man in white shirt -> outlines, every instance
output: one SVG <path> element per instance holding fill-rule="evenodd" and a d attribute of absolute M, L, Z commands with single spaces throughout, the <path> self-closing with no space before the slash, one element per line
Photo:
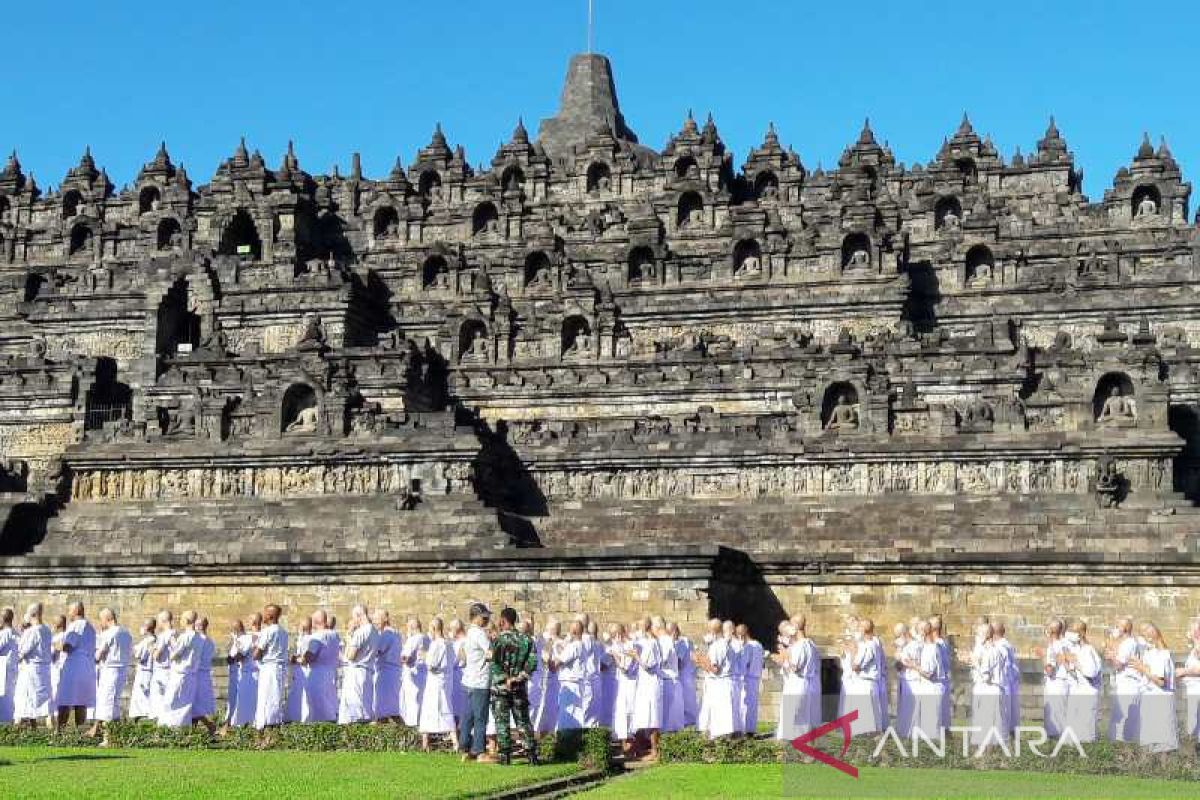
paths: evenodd
<path fill-rule="evenodd" d="M 491 763 L 497 760 L 485 754 L 486 733 L 490 696 L 490 684 L 489 663 L 491 644 L 485 628 L 490 620 L 490 611 L 484 603 L 473 603 L 469 612 L 470 624 L 464 646 L 465 665 L 462 672 L 461 681 L 467 693 L 467 703 L 460 721 L 459 746 L 464 761 L 475 760 Z"/>
<path fill-rule="evenodd" d="M 83 603 L 73 602 L 68 609 L 68 623 L 62 648 L 66 655 L 62 668 L 56 699 L 57 711 L 56 727 L 61 730 L 73 713 L 75 726 L 84 724 L 88 707 L 94 707 L 96 700 L 96 630 L 86 618 Z"/>
<path fill-rule="evenodd" d="M 280 625 L 281 609 L 278 605 L 270 604 L 263 608 L 263 627 L 256 640 L 253 656 L 259 667 L 259 678 L 254 727 L 263 732 L 261 744 L 265 747 L 271 744 L 274 737 L 271 729 L 277 728 L 283 721 L 286 676 L 288 656 L 288 635 Z"/>
<path fill-rule="evenodd" d="M 108 608 L 102 608 L 98 616 L 100 629 L 95 652 L 95 660 L 98 666 L 97 693 L 93 725 L 88 735 L 94 738 L 104 731 L 103 743 L 107 745 L 108 737 L 105 723 L 121 719 L 120 701 L 133 653 L 133 640 L 129 632 L 117 623 L 116 613 Z"/>
<path fill-rule="evenodd" d="M 365 605 L 355 605 L 351 611 L 349 634 L 344 655 L 343 683 L 337 719 L 340 724 L 372 721 L 374 715 L 374 677 L 379 640 L 378 630 L 372 625 Z"/>

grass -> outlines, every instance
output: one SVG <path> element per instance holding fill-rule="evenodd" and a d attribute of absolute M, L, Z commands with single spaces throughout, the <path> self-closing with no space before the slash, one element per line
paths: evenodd
<path fill-rule="evenodd" d="M 1190 782 L 1023 772 L 994 772 L 891 768 L 862 768 L 857 780 L 824 766 L 790 765 L 679 765 L 647 768 L 580 795 L 591 800 L 645 800 L 649 798 L 685 798 L 689 800 L 740 800 L 752 798 L 842 798 L 847 797 L 914 798 L 929 800 L 936 798 L 1053 798 L 1085 797 L 1089 800 L 1153 798 L 1194 798 L 1200 795 L 1200 787 Z"/>
<path fill-rule="evenodd" d="M 464 764 L 451 754 L 340 752 L 125 750 L 30 748 L 0 748 L 0 796 L 27 798 L 83 797 L 92 800 L 103 798 L 198 798 L 203 797 L 278 798 L 408 798 L 430 800 L 485 797 L 490 793 L 574 773 L 579 768 L 572 763 L 537 767 Z"/>

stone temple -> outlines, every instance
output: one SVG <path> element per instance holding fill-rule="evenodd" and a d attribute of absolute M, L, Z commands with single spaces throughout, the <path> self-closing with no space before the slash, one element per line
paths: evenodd
<path fill-rule="evenodd" d="M 659 151 L 640 141 L 620 111 L 609 61 L 596 54 L 572 59 L 558 114 L 532 133 L 521 123 L 482 171 L 437 128 L 427 147 L 383 176 L 309 174 L 291 146 L 275 167 L 243 144 L 200 186 L 162 148 L 120 192 L 87 152 L 54 191 L 41 191 L 13 156 L 0 176 L 0 515 L 0 602 L 90 600 L 137 616 L 161 606 L 202 608 L 218 623 L 272 599 L 295 611 L 363 599 L 400 613 L 460 615 L 473 597 L 546 615 L 590 610 L 605 621 L 662 612 L 694 635 L 710 613 L 749 620 L 764 639 L 784 613 L 806 612 L 819 642 L 831 646 L 853 613 L 885 623 L 939 610 L 957 635 L 980 614 L 1002 615 L 1026 656 L 1049 613 L 1109 621 L 1121 611 L 1156 620 L 1178 639 L 1200 605 L 1200 232 L 1189 220 L 1189 187 L 1167 146 L 1143 142 L 1098 203 L 1085 198 L 1071 152 L 1053 121 L 1032 152 L 1006 159 L 964 119 L 928 164 L 904 167 L 866 125 L 832 169 L 808 169 L 772 130 L 738 167 L 713 122 L 688 118 Z"/>

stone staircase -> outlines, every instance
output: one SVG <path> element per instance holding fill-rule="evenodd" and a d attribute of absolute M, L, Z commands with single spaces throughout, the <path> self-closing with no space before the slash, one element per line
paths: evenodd
<path fill-rule="evenodd" d="M 402 510 L 398 495 L 378 495 L 334 498 L 304 498 L 277 500 L 254 498 L 173 501 L 95 502 L 72 501 L 50 520 L 45 540 L 32 551 L 34 556 L 91 556 L 140 558 L 157 555 L 187 556 L 216 563 L 250 561 L 256 556 L 307 554 L 376 559 L 395 554 L 444 549 L 489 549 L 507 546 L 508 537 L 499 526 L 496 514 L 473 496 L 450 495 L 428 498 L 411 511 Z"/>

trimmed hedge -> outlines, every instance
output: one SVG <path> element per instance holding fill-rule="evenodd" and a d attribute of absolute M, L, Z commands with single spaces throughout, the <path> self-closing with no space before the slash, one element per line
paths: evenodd
<path fill-rule="evenodd" d="M 1180 751 L 1164 754 L 1152 753 L 1135 744 L 1101 741 L 1081 745 L 1087 758 L 1080 757 L 1075 747 L 1065 745 L 1055 758 L 1041 758 L 1029 750 L 1027 741 L 1022 744 L 1021 754 L 1007 756 L 995 746 L 980 756 L 963 755 L 961 734 L 947 735 L 944 757 L 939 757 L 923 744 L 917 756 L 911 756 L 911 743 L 903 742 L 909 758 L 901 754 L 894 742 L 886 742 L 878 757 L 873 756 L 881 736 L 862 736 L 854 738 L 844 760 L 860 766 L 954 769 L 967 770 L 1010 770 L 1092 775 L 1123 775 L 1132 777 L 1200 781 L 1200 768 L 1194 745 L 1182 740 Z M 661 741 L 661 760 L 665 763 L 703 763 L 758 764 L 798 761 L 800 755 L 787 744 L 770 739 L 745 738 L 709 740 L 695 730 L 663 735 Z M 840 754 L 841 738 L 834 733 L 815 742 L 818 749 L 836 756 Z M 1053 750 L 1053 743 L 1039 746 L 1044 754 Z"/>
<path fill-rule="evenodd" d="M 421 736 L 414 728 L 391 724 L 384 725 L 313 723 L 309 724 L 286 724 L 275 730 L 271 749 L 301 751 L 416 752 L 421 750 Z M 121 748 L 158 748 L 236 750 L 259 749 L 258 731 L 245 727 L 232 729 L 225 737 L 211 737 L 202 729 L 163 728 L 147 721 L 121 721 L 105 725 L 111 746 Z M 586 769 L 608 771 L 611 767 L 609 740 L 611 735 L 608 729 L 591 729 L 538 739 L 539 756 L 559 762 L 577 762 Z M 100 740 L 84 736 L 82 730 L 69 729 L 57 734 L 43 727 L 30 729 L 0 724 L 0 746 L 39 746 L 80 748 L 97 747 Z M 434 746 L 437 750 L 448 752 L 454 747 L 445 737 L 440 737 Z"/>

